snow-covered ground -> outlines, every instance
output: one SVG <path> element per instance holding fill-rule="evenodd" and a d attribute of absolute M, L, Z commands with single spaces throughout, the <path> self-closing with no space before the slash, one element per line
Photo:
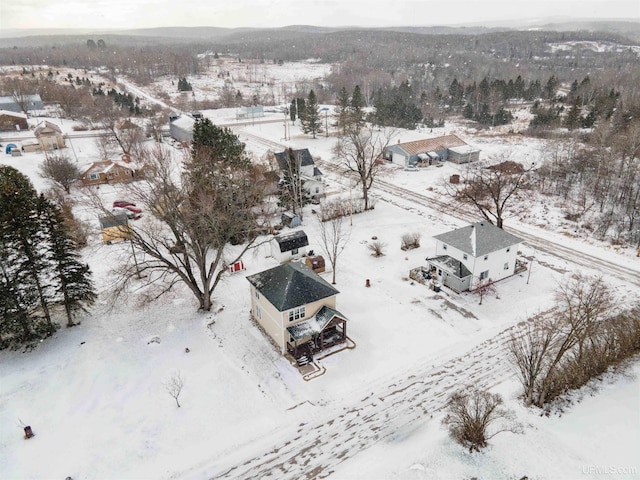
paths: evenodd
<path fill-rule="evenodd" d="M 244 277 L 276 265 L 264 247 L 254 250 L 243 260 L 248 270 L 228 276 L 216 292 L 213 312 L 198 313 L 187 289 L 178 288 L 148 307 L 139 307 L 135 293 L 127 303 L 108 308 L 110 272 L 130 251 L 126 245 L 101 245 L 96 231 L 83 255 L 92 268 L 101 295 L 98 303 L 76 328 L 61 330 L 31 351 L 1 351 L 0 361 L 0 479 L 72 478 L 77 479 L 237 478 L 266 477 L 262 471 L 274 466 L 270 478 L 308 478 L 327 476 L 340 479 L 513 478 L 640 478 L 637 441 L 640 436 L 640 369 L 636 363 L 624 374 L 599 382 L 562 414 L 546 418 L 519 405 L 515 375 L 504 354 L 505 329 L 553 305 L 554 286 L 577 267 L 562 258 L 541 253 L 523 245 L 523 254 L 537 258 L 531 271 L 499 283 L 498 296 L 485 298 L 481 306 L 473 294 L 436 293 L 407 279 L 410 270 L 435 253 L 433 236 L 464 224 L 454 217 L 378 190 L 375 210 L 353 216 L 349 244 L 337 262 L 337 308 L 349 318 L 349 335 L 358 346 L 319 361 L 327 373 L 308 382 L 281 357 L 249 319 L 249 285 Z M 473 383 L 501 392 L 525 428 L 523 435 L 504 433 L 494 438 L 486 452 L 471 455 L 450 440 L 440 422 L 443 402 L 457 387 Z M 544 143 L 522 137 L 478 136 L 460 126 L 399 133 L 393 143 L 453 132 L 482 149 L 486 157 L 507 153 L 536 162 L 544 157 Z M 283 140 L 283 123 L 259 123 L 234 128 L 258 158 L 274 143 L 309 149 L 313 155 L 329 161 L 334 138 L 322 136 L 313 139 L 291 126 L 291 140 Z M 410 173 L 387 165 L 386 180 L 425 193 L 461 167 L 448 165 Z M 37 171 L 44 156 L 32 152 L 16 158 L 1 153 L 0 163 L 13 165 L 29 176 L 39 191 L 48 187 Z M 616 251 L 593 242 L 584 248 L 607 259 L 618 259 L 638 270 L 640 261 L 631 249 Z M 94 138 L 72 139 L 79 165 L 99 158 Z M 634 285 L 611 276 L 608 283 L 621 302 L 638 301 L 640 291 Z M 303 226 L 315 251 L 321 252 L 317 222 L 309 206 L 305 213 Z M 186 380 L 178 408 L 162 384 L 178 372 Z M 400 249 L 402 234 L 420 232 L 422 247 L 407 252 Z M 384 257 L 373 258 L 367 244 L 375 236 L 387 245 Z M 326 172 L 329 191 L 349 196 L 342 180 Z M 117 197 L 119 188 L 104 186 L 99 188 L 106 204 Z M 547 217 L 536 203 L 528 211 L 542 223 Z M 88 220 L 96 219 L 90 207 L 78 205 L 79 212 Z M 22 424 L 30 425 L 37 436 L 24 441 Z M 220 121 L 231 116 L 229 111 L 204 113 Z M 535 233 L 555 237 L 553 222 Z M 71 122 L 63 121 L 62 128 L 70 132 Z"/>

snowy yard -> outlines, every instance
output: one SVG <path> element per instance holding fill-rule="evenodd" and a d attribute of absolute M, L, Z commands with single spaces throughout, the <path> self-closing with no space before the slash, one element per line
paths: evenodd
<path fill-rule="evenodd" d="M 151 305 L 141 308 L 134 292 L 127 303 L 108 308 L 110 272 L 130 251 L 128 245 L 101 245 L 96 230 L 83 254 L 93 271 L 102 298 L 77 328 L 62 329 L 31 351 L 0 351 L 0 477 L 4 479 L 209 478 L 224 474 L 228 478 L 250 477 L 232 468 L 254 458 L 256 465 L 279 455 L 271 449 L 287 445 L 283 452 L 318 443 L 315 453 L 303 452 L 333 466 L 321 473 L 339 479 L 374 478 L 418 479 L 439 478 L 640 478 L 637 444 L 640 433 L 640 369 L 637 364 L 573 398 L 583 398 L 560 415 L 544 417 L 519 405 L 515 375 L 504 354 L 502 332 L 528 317 L 552 307 L 555 285 L 576 267 L 561 258 L 537 252 L 530 276 L 526 272 L 498 283 L 498 295 L 479 300 L 474 294 L 437 293 L 408 279 L 410 269 L 421 265 L 436 251 L 433 236 L 463 225 L 450 216 L 376 190 L 375 210 L 353 216 L 349 244 L 337 261 L 337 308 L 349 318 L 348 333 L 357 347 L 320 360 L 327 374 L 308 382 L 277 352 L 249 319 L 249 285 L 245 277 L 276 265 L 265 246 L 255 249 L 243 260 L 248 270 L 229 275 L 216 293 L 213 312 L 198 313 L 187 289 L 178 288 Z M 476 381 L 501 393 L 525 427 L 524 435 L 505 433 L 494 438 L 486 452 L 471 455 L 450 440 L 440 422 L 442 401 L 458 387 Z M 470 132 L 449 128 L 490 156 L 505 152 L 537 162 L 542 158 L 544 144 L 522 137 L 512 140 L 473 137 Z M 449 165 L 412 173 L 388 166 L 387 180 L 422 193 L 461 168 Z M 44 156 L 35 153 L 12 157 L 2 154 L 0 161 L 26 173 L 40 192 L 48 186 L 36 170 Z M 242 136 L 250 134 L 281 143 L 282 125 L 274 122 L 236 130 L 258 158 L 267 147 Z M 314 140 L 293 128 L 290 144 L 329 161 L 334 138 L 321 136 Z M 584 249 L 640 270 L 640 261 L 631 250 L 615 251 L 594 243 Z M 613 278 L 606 278 L 621 303 L 638 300 L 639 292 L 635 285 Z M 79 165 L 97 159 L 93 139 L 72 139 Z M 303 226 L 310 239 L 310 249 L 321 252 L 317 220 L 307 206 Z M 178 372 L 186 379 L 178 408 L 162 384 Z M 403 233 L 419 232 L 422 246 L 409 252 L 399 249 Z M 399 133 L 402 142 L 445 133 L 445 129 Z M 375 236 L 387 245 L 381 258 L 374 258 L 366 245 Z M 341 179 L 327 175 L 330 190 L 348 196 Z M 99 188 L 106 204 L 119 195 L 114 187 Z M 541 224 L 547 218 L 536 204 L 526 213 Z M 95 210 L 78 204 L 78 213 L 95 223 Z M 24 441 L 21 421 L 32 427 L 36 437 Z M 302 461 L 297 472 L 290 470 L 274 478 L 301 478 Z M 553 223 L 537 233 L 555 237 Z M 530 257 L 534 252 L 525 244 L 521 252 Z M 367 446 L 357 446 L 360 437 Z"/>

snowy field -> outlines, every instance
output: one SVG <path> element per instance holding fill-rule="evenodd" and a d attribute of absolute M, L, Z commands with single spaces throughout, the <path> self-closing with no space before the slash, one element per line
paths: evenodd
<path fill-rule="evenodd" d="M 555 286 L 578 267 L 561 258 L 537 252 L 531 272 L 509 278 L 498 285 L 498 295 L 485 298 L 482 305 L 474 294 L 436 293 L 407 279 L 410 271 L 436 252 L 433 236 L 465 224 L 452 217 L 375 189 L 375 210 L 353 216 L 349 244 L 337 261 L 337 308 L 349 318 L 348 332 L 357 347 L 318 361 L 327 373 L 308 382 L 276 352 L 249 319 L 250 299 L 246 276 L 277 265 L 264 246 L 251 251 L 244 260 L 247 270 L 228 276 L 216 292 L 213 311 L 199 314 L 187 290 L 179 287 L 150 306 L 141 307 L 134 292 L 127 303 L 109 307 L 110 271 L 131 252 L 126 245 L 102 245 L 97 234 L 96 211 L 79 203 L 77 213 L 95 224 L 96 230 L 83 254 L 94 273 L 101 299 L 77 328 L 62 329 L 31 351 L 0 351 L 0 479 L 55 479 L 264 478 L 259 466 L 289 454 L 300 462 L 287 470 L 272 472 L 271 478 L 309 478 L 305 460 L 322 464 L 316 476 L 343 479 L 507 478 L 512 479 L 640 478 L 638 443 L 640 436 L 640 368 L 636 362 L 622 375 L 608 377 L 574 395 L 575 402 L 561 414 L 545 417 L 519 406 L 517 381 L 504 352 L 505 331 L 530 316 L 552 307 Z M 494 438 L 486 451 L 471 455 L 451 441 L 440 421 L 446 396 L 467 383 L 487 386 L 502 394 L 525 428 L 523 434 L 504 433 Z M 544 143 L 523 137 L 479 136 L 459 125 L 428 131 L 399 132 L 392 143 L 454 132 L 481 149 L 486 159 L 508 153 L 516 160 L 542 161 Z M 313 155 L 330 161 L 334 137 L 311 138 L 292 126 L 291 140 L 283 141 L 283 123 L 262 123 L 234 128 L 257 158 L 269 148 L 255 137 L 297 148 L 309 148 Z M 387 165 L 385 179 L 415 191 L 429 192 L 461 167 L 448 165 L 412 173 Z M 26 173 L 40 192 L 48 186 L 37 172 L 43 156 L 32 152 L 14 158 L 1 153 L 0 161 Z M 565 239 L 599 256 L 640 270 L 640 261 L 632 251 Z M 558 224 L 536 203 L 523 214 L 538 234 L 556 238 Z M 73 138 L 73 157 L 82 165 L 99 158 L 93 138 Z M 622 304 L 639 300 L 639 288 L 615 278 L 605 279 Z M 303 226 L 314 251 L 320 252 L 318 221 L 307 206 Z M 185 381 L 179 409 L 162 384 L 179 371 Z M 400 250 L 402 234 L 420 232 L 421 247 L 410 251 Z M 349 196 L 343 180 L 325 172 L 330 193 Z M 384 257 L 374 258 L 366 245 L 375 236 L 387 245 Z M 122 187 L 100 186 L 105 205 L 123 194 Z M 223 124 L 231 120 L 231 111 L 204 113 Z M 32 426 L 35 438 L 23 440 L 22 423 Z M 61 127 L 70 133 L 72 124 L 64 120 Z M 522 255 L 535 254 L 524 244 Z M 521 217 L 508 220 L 519 225 Z"/>

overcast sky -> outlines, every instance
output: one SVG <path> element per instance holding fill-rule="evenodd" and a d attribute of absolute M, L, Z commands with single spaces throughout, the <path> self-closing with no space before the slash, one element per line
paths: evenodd
<path fill-rule="evenodd" d="M 0 0 L 0 29 L 27 28 L 139 28 L 171 26 L 264 27 L 276 27 L 298 24 L 325 26 L 362 26 L 366 27 L 407 25 L 416 26 L 453 25 L 511 20 L 525 20 L 561 17 L 640 20 L 640 0 L 392 0 L 137 0 Z"/>

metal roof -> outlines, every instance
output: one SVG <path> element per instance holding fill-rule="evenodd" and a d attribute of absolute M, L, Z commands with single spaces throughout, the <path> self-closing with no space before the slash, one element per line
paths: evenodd
<path fill-rule="evenodd" d="M 466 146 L 469 145 L 454 134 L 438 137 L 391 145 L 388 148 L 394 151 L 398 151 L 405 154 L 406 156 L 417 155 L 421 153 L 434 152 L 446 149 L 450 149 L 454 147 Z"/>
<path fill-rule="evenodd" d="M 502 249 L 521 243 L 523 240 L 486 221 L 483 221 L 432 237 L 461 251 L 477 258 Z"/>
<path fill-rule="evenodd" d="M 281 312 L 336 295 L 339 291 L 317 274 L 300 262 L 291 262 L 247 277 L 248 281 L 276 308 Z"/>

